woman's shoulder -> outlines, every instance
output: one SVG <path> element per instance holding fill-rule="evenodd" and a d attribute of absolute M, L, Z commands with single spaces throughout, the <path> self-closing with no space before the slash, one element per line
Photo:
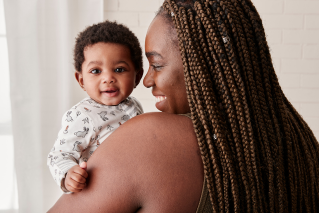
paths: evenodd
<path fill-rule="evenodd" d="M 195 212 L 200 198 L 203 181 L 203 168 L 196 136 L 193 130 L 191 119 L 184 116 L 157 112 L 159 113 L 146 113 L 135 117 L 126 122 L 106 139 L 93 154 L 88 163 L 88 167 L 89 179 L 87 187 L 82 192 L 72 195 L 74 198 L 64 196 L 58 203 L 56 207 L 67 209 L 66 207 L 74 205 L 79 206 L 77 210 L 85 212 L 87 206 L 90 206 L 90 212 L 95 208 L 111 212 L 135 212 L 139 209 L 144 209 L 140 212 Z M 87 199 L 88 195 L 92 198 Z"/>
<path fill-rule="evenodd" d="M 148 129 L 149 128 L 153 128 L 159 125 L 163 125 L 168 127 L 174 125 L 179 125 L 177 126 L 176 126 L 176 130 L 184 130 L 181 128 L 177 128 L 180 127 L 188 128 L 192 129 L 193 128 L 191 119 L 190 119 L 186 116 L 175 114 L 160 112 L 148 112 L 150 113 L 145 113 L 135 117 L 124 124 L 127 125 L 138 125 Z M 173 129 L 166 129 L 170 131 Z"/>
<path fill-rule="evenodd" d="M 154 129 L 156 132 L 159 127 L 163 128 L 160 130 L 169 132 L 176 131 L 174 132 L 183 131 L 181 132 L 186 131 L 194 132 L 193 127 L 192 120 L 188 117 L 183 115 L 175 114 L 160 112 L 148 112 L 150 113 L 145 113 L 137 116 L 132 119 L 131 119 L 125 123 L 127 126 L 131 126 L 137 125 L 147 129 Z M 174 127 L 173 129 L 170 127 Z"/>
<path fill-rule="evenodd" d="M 111 134 L 101 145 L 99 149 L 107 151 L 114 148 L 117 149 L 130 150 L 131 153 L 136 152 L 141 156 L 144 154 L 148 154 L 151 150 L 155 150 L 158 152 L 164 152 L 168 155 L 169 154 L 175 155 L 175 151 L 179 149 L 188 150 L 198 150 L 197 140 L 191 119 L 185 116 L 160 112 L 153 112 L 139 115 L 127 121 Z M 171 147 L 172 149 L 166 150 L 167 147 Z"/>
<path fill-rule="evenodd" d="M 165 208 L 162 212 L 170 212 L 172 207 L 178 206 L 182 209 L 186 207 L 185 203 L 191 202 L 194 206 L 188 206 L 188 210 L 196 207 L 196 199 L 199 199 L 202 187 L 203 179 L 203 169 L 197 140 L 191 119 L 185 116 L 159 112 L 147 113 L 135 117 L 126 122 L 104 141 L 94 155 L 103 160 L 104 168 L 100 167 L 105 173 L 105 175 L 110 175 L 110 168 L 116 168 L 116 173 L 120 174 L 129 178 L 126 183 L 126 190 L 131 191 L 130 195 L 135 194 L 138 198 L 138 203 L 146 204 L 153 203 L 152 207 L 144 212 L 156 212 L 157 209 Z"/>
<path fill-rule="evenodd" d="M 137 116 L 129 120 L 125 123 L 113 133 L 110 137 L 114 137 L 118 138 L 120 134 L 121 135 L 127 135 L 132 142 L 133 143 L 149 144 L 148 146 L 157 146 L 156 141 L 162 140 L 161 143 L 170 143 L 171 141 L 175 141 L 175 144 L 182 143 L 179 147 L 184 145 L 188 146 L 187 143 L 193 143 L 197 146 L 196 140 L 197 141 L 193 126 L 192 120 L 186 116 L 180 115 L 161 112 L 153 112 L 149 113 L 145 113 Z M 135 144 L 131 144 L 128 146 L 136 146 Z M 152 141 L 150 145 L 149 143 Z"/>

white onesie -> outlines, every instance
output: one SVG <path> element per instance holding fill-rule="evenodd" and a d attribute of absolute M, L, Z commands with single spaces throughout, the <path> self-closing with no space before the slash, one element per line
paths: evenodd
<path fill-rule="evenodd" d="M 114 106 L 109 106 L 100 104 L 89 98 L 84 99 L 73 107 L 62 116 L 62 127 L 58 134 L 58 137 L 53 147 L 48 156 L 47 164 L 54 179 L 63 191 L 64 193 L 68 192 L 66 188 L 60 183 L 70 168 L 84 161 L 86 162 L 99 145 L 116 129 L 122 124 L 131 118 L 143 113 L 142 105 L 135 98 L 130 96 L 118 105 Z"/>

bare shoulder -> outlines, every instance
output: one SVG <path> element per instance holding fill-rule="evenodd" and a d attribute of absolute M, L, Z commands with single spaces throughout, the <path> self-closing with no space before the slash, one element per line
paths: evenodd
<path fill-rule="evenodd" d="M 188 117 L 180 115 L 167 113 L 161 112 L 152 112 L 148 113 L 145 113 L 135 117 L 131 119 L 127 122 L 125 123 L 126 125 L 137 124 L 144 126 L 147 128 L 150 127 L 154 127 L 154 125 L 148 126 L 151 123 L 163 124 L 168 125 L 173 125 L 179 123 L 183 123 L 187 125 L 191 128 L 192 128 L 192 121 Z"/>
<path fill-rule="evenodd" d="M 89 175 L 88 186 L 82 192 L 72 195 L 75 201 L 71 201 L 71 197 L 60 199 L 58 206 L 66 206 L 66 200 L 74 205 L 84 205 L 78 210 L 91 211 L 96 208 L 111 212 L 195 212 L 198 204 L 201 192 L 203 180 L 203 169 L 196 138 L 191 120 L 184 116 L 162 113 L 145 113 L 134 118 L 128 121 L 119 128 L 106 139 L 94 153 L 88 162 L 88 171 Z"/>
<path fill-rule="evenodd" d="M 133 131 L 137 134 L 141 133 L 145 134 L 150 133 L 155 133 L 159 132 L 168 134 L 181 133 L 185 131 L 191 134 L 194 134 L 192 120 L 185 116 L 166 113 L 160 112 L 153 112 L 151 113 L 146 113 L 135 117 L 126 122 L 123 126 L 125 128 L 120 128 L 116 131 Z M 142 128 L 140 133 L 138 128 Z"/>

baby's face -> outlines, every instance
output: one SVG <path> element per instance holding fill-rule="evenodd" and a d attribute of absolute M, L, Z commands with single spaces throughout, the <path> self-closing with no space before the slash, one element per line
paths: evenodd
<path fill-rule="evenodd" d="M 82 65 L 82 73 L 76 72 L 76 77 L 80 85 L 92 99 L 99 103 L 106 105 L 117 105 L 128 97 L 131 93 L 135 85 L 136 77 L 136 73 L 133 62 L 132 62 L 129 48 L 121 44 L 100 42 L 88 47 L 84 51 L 85 60 Z"/>

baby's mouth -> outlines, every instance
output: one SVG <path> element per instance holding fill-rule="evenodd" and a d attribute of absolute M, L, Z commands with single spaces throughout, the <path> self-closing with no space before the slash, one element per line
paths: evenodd
<path fill-rule="evenodd" d="M 155 96 L 155 99 L 156 103 L 163 101 L 166 99 L 166 96 Z"/>
<path fill-rule="evenodd" d="M 120 89 L 114 88 L 108 88 L 103 91 L 104 92 L 109 93 L 113 93 L 118 91 Z"/>
<path fill-rule="evenodd" d="M 113 97 L 117 95 L 119 92 L 119 90 L 117 89 L 108 89 L 102 92 L 102 93 L 109 97 Z"/>
<path fill-rule="evenodd" d="M 104 92 L 108 93 L 113 93 L 118 91 L 116 90 L 109 90 Z"/>

